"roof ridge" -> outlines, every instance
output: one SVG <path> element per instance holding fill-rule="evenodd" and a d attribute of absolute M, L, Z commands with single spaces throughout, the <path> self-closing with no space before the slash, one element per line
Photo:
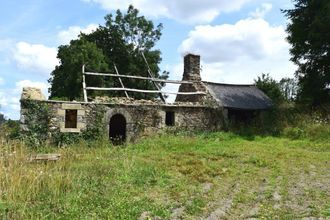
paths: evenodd
<path fill-rule="evenodd" d="M 223 83 L 212 82 L 206 81 L 202 81 L 203 83 L 212 84 L 220 85 L 229 86 L 251 86 L 256 87 L 256 85 L 254 84 L 237 84 Z"/>

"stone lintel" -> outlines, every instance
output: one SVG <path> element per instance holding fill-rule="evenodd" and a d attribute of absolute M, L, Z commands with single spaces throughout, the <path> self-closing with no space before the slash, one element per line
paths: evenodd
<path fill-rule="evenodd" d="M 67 109 L 70 110 L 81 110 L 82 108 L 81 104 L 75 103 L 62 103 L 62 109 L 67 110 Z"/>

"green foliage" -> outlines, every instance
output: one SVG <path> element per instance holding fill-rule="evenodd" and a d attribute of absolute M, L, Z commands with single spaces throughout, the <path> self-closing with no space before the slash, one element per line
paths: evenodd
<path fill-rule="evenodd" d="M 71 100 L 81 98 L 82 94 L 82 73 L 81 66 L 86 63 L 86 69 L 92 71 L 116 73 L 114 69 L 115 64 L 120 74 L 127 74 L 141 76 L 148 76 L 147 66 L 144 61 L 140 51 L 143 51 L 151 69 L 155 77 L 168 78 L 168 72 L 160 73 L 159 65 L 161 61 L 160 51 L 152 49 L 161 36 L 162 24 L 155 27 L 152 21 L 148 20 L 143 16 L 140 16 L 138 10 L 130 6 L 125 14 L 118 10 L 115 15 L 109 14 L 105 17 L 105 25 L 100 27 L 94 32 L 90 34 L 82 34 L 78 40 L 71 41 L 69 45 L 59 47 L 58 57 L 61 61 L 61 65 L 57 66 L 52 73 L 52 78 L 49 80 L 51 84 L 51 97 L 67 97 Z M 104 87 L 121 87 L 117 78 L 108 78 L 93 76 L 86 78 L 87 86 Z M 126 87 L 140 89 L 155 89 L 153 84 L 149 81 L 129 79 L 121 79 Z M 90 98 L 98 95 L 119 96 L 123 96 L 124 92 L 89 92 Z M 131 93 L 130 97 L 149 99 L 157 97 L 159 94 L 139 94 Z"/>
<path fill-rule="evenodd" d="M 255 85 L 261 90 L 272 100 L 274 104 L 279 104 L 283 102 L 284 100 L 284 96 L 281 90 L 280 84 L 275 80 L 272 78 L 271 78 L 269 74 L 264 74 L 264 72 L 261 76 L 257 76 L 259 77 L 255 80 Z"/>
<path fill-rule="evenodd" d="M 50 92 L 50 98 L 59 97 L 63 97 L 70 100 L 82 100 L 82 65 L 85 64 L 90 68 L 99 71 L 105 71 L 108 69 L 108 65 L 105 60 L 102 50 L 97 47 L 95 43 L 90 42 L 84 39 L 70 41 L 70 45 L 64 45 L 59 47 L 57 58 L 60 59 L 61 63 L 58 67 L 57 65 L 55 69 L 51 74 L 51 78 L 48 80 L 51 85 Z M 98 77 L 86 77 L 89 83 L 89 86 L 105 86 L 105 79 Z M 90 96 L 97 95 L 97 92 L 89 92 Z"/>
<path fill-rule="evenodd" d="M 235 133 L 248 140 L 254 140 L 256 136 L 267 136 L 286 137 L 294 140 L 298 139 L 321 140 L 327 139 L 330 132 L 330 116 L 328 112 L 323 109 L 315 109 L 312 111 L 308 111 L 302 106 L 298 106 L 283 104 L 279 105 L 269 110 L 261 112 L 254 118 L 246 122 L 233 122 L 228 125 L 228 130 Z"/>
<path fill-rule="evenodd" d="M 57 132 L 53 132 L 51 139 L 52 140 L 52 144 L 56 145 L 61 147 L 70 145 L 76 143 L 80 142 L 82 139 L 82 137 L 80 133 L 65 133 L 58 131 Z"/>
<path fill-rule="evenodd" d="M 0 113 L 0 125 L 4 123 L 6 120 L 3 114 Z M 1 107 L 1 106 L 0 105 L 0 107 Z"/>
<path fill-rule="evenodd" d="M 326 88 L 330 83 L 330 66 L 329 62 L 330 58 L 330 15 L 330 2 L 327 0 L 295 0 L 295 8 L 293 9 L 283 11 L 290 20 L 287 27 L 288 36 L 288 40 L 292 47 L 290 50 L 292 56 L 291 59 L 299 68 L 296 72 L 299 82 L 298 101 L 314 106 L 330 101 L 328 92 Z"/>
<path fill-rule="evenodd" d="M 0 124 L 0 139 L 1 137 L 7 140 L 12 140 L 20 138 L 20 126 L 19 121 L 17 121 L 9 119 L 10 120 L 6 120 L 3 124 Z"/>
<path fill-rule="evenodd" d="M 289 127 L 284 130 L 284 136 L 288 137 L 292 139 L 300 139 L 305 137 L 306 135 L 305 131 L 301 128 L 295 127 Z"/>
<path fill-rule="evenodd" d="M 28 144 L 29 145 L 33 147 L 39 147 L 45 143 L 47 141 L 49 133 L 49 129 L 48 126 L 50 122 L 50 115 L 49 108 L 47 104 L 47 103 L 35 101 L 28 100 L 24 100 L 21 104 L 22 104 L 22 109 L 28 109 L 28 110 L 25 114 L 25 120 L 24 118 L 26 128 L 24 129 L 23 134 L 23 138 Z"/>
<path fill-rule="evenodd" d="M 11 139 L 16 139 L 20 137 L 20 125 L 19 121 L 12 120 L 8 119 L 10 120 L 7 120 L 3 126 L 4 126 L 8 133 L 8 138 Z"/>
<path fill-rule="evenodd" d="M 298 89 L 297 81 L 293 78 L 282 78 L 279 82 L 279 84 L 280 88 L 285 100 L 290 102 L 291 101 L 295 101 Z"/>

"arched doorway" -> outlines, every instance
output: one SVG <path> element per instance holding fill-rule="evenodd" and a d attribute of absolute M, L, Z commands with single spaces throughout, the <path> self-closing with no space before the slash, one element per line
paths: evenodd
<path fill-rule="evenodd" d="M 113 144 L 115 145 L 119 145 L 125 142 L 126 138 L 126 120 L 124 116 L 120 114 L 116 114 L 111 117 L 109 125 L 109 137 Z"/>

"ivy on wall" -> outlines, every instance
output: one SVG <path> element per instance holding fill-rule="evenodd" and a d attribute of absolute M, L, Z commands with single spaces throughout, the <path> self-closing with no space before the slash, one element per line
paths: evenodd
<path fill-rule="evenodd" d="M 50 115 L 49 108 L 47 103 L 29 100 L 23 100 L 22 103 L 22 109 L 25 109 L 24 116 L 24 124 L 25 128 L 24 128 L 22 133 L 22 137 L 28 145 L 32 146 L 37 147 L 45 143 L 48 139 L 49 131 Z"/>
<path fill-rule="evenodd" d="M 79 133 L 68 133 L 60 132 L 60 129 L 56 129 L 55 131 L 50 131 L 50 127 L 52 115 L 51 109 L 48 103 L 39 101 L 31 100 L 23 100 L 21 104 L 22 106 L 24 118 L 24 122 L 23 126 L 21 130 L 21 137 L 29 146 L 34 147 L 39 147 L 47 143 L 57 146 L 62 146 L 71 144 L 76 143 L 82 140 L 98 140 L 106 137 L 106 126 L 105 128 L 104 118 L 106 110 L 105 106 L 93 106 L 91 111 L 86 120 L 86 129 Z"/>
<path fill-rule="evenodd" d="M 101 139 L 106 137 L 106 132 L 105 134 L 106 128 L 106 123 L 104 123 L 104 119 L 106 111 L 106 107 L 102 105 L 98 105 L 94 106 L 93 112 L 87 120 L 88 127 L 87 125 L 86 129 L 81 133 L 82 137 L 86 140 L 90 140 Z"/>

